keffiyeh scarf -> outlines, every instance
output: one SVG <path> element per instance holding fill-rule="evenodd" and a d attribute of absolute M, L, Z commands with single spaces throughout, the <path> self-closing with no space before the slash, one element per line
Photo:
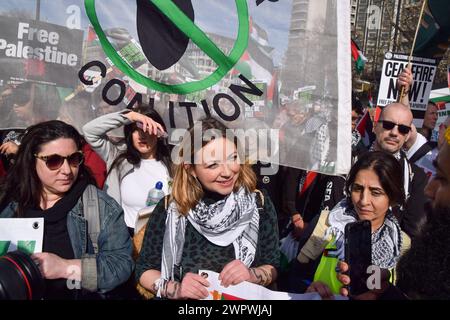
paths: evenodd
<path fill-rule="evenodd" d="M 398 222 L 389 208 L 389 210 L 382 226 L 376 231 L 372 233 L 372 264 L 384 268 L 389 269 L 395 267 L 395 266 L 400 255 L 402 243 L 401 230 Z M 330 226 L 327 230 L 324 237 L 328 239 L 335 237 L 336 241 L 337 252 L 339 256 L 339 259 L 344 259 L 344 232 L 346 224 L 357 221 L 357 215 L 349 199 L 342 199 L 333 209 L 330 213 L 328 218 Z"/>
<path fill-rule="evenodd" d="M 259 214 L 257 206 L 255 193 L 249 193 L 242 187 L 238 192 L 234 192 L 224 199 L 209 205 L 202 200 L 192 209 L 191 209 L 186 217 L 182 215 L 178 212 L 176 204 L 172 201 L 167 210 L 166 226 L 163 243 L 161 270 L 161 277 L 156 284 L 158 291 L 157 295 L 160 297 L 162 288 L 167 281 L 175 279 L 174 271 L 176 266 L 180 265 L 185 238 L 187 219 L 191 223 L 194 228 L 213 244 L 224 247 L 233 244 L 236 258 L 242 261 L 249 268 L 255 257 L 258 236 L 259 222 Z"/>
<path fill-rule="evenodd" d="M 358 130 L 353 130 L 352 133 L 352 137 L 351 135 L 352 140 L 351 144 L 352 150 L 355 149 L 358 144 L 362 139 L 361 135 Z"/>

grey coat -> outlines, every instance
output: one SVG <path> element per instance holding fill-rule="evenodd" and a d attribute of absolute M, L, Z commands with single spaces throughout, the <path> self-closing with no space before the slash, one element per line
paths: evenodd
<path fill-rule="evenodd" d="M 118 155 L 126 150 L 126 146 L 124 142 L 117 144 L 113 142 L 108 138 L 107 133 L 124 125 L 133 123 L 123 115 L 131 111 L 126 109 L 121 111 L 104 115 L 92 120 L 83 126 L 82 130 L 86 141 L 90 144 L 93 150 L 106 162 L 108 173 L 112 164 Z M 120 186 L 120 182 L 125 176 L 134 171 L 134 166 L 127 161 L 123 161 L 120 165 L 115 167 L 108 175 L 105 184 L 105 191 L 121 205 Z"/>

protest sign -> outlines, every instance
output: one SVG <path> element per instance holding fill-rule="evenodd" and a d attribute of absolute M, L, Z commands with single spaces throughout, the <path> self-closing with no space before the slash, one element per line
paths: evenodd
<path fill-rule="evenodd" d="M 6 81 L 33 81 L 44 84 L 57 85 L 63 87 L 74 87 L 77 82 L 74 76 L 81 66 L 82 58 L 83 32 L 80 30 L 72 30 L 62 26 L 33 20 L 13 17 L 0 16 L 0 78 Z"/>
<path fill-rule="evenodd" d="M 428 102 L 436 70 L 436 61 L 433 59 L 413 57 L 412 63 L 413 84 L 408 92 L 411 109 L 414 117 L 414 123 L 417 128 L 421 128 Z M 389 104 L 397 101 L 400 91 L 397 87 L 397 79 L 399 75 L 406 67 L 408 63 L 408 56 L 403 54 L 387 52 L 384 59 L 378 97 L 378 106 L 383 107 Z"/>
<path fill-rule="evenodd" d="M 437 106 L 438 119 L 437 119 L 435 127 L 432 132 L 430 140 L 433 141 L 438 141 L 438 137 L 441 125 L 445 122 L 448 117 L 450 117 L 450 104 L 448 101 L 447 103 L 443 101 L 437 101 L 439 102 L 435 102 Z"/>

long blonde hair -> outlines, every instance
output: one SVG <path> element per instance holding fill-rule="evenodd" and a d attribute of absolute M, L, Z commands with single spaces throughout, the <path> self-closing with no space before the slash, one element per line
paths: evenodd
<path fill-rule="evenodd" d="M 208 117 L 198 122 L 192 127 L 187 132 L 183 139 L 177 156 L 179 157 L 174 169 L 174 176 L 171 196 L 171 200 L 174 200 L 177 206 L 178 212 L 184 215 L 188 214 L 189 210 L 195 207 L 203 196 L 204 192 L 202 187 L 198 180 L 189 172 L 194 162 L 194 155 L 196 151 L 194 144 L 194 131 L 198 134 L 196 130 L 200 131 L 202 135 L 202 148 L 212 140 L 205 139 L 205 132 L 209 130 L 214 130 L 216 137 L 222 137 L 230 140 L 230 137 L 239 152 L 237 139 L 227 131 L 229 129 L 221 122 L 213 117 Z M 256 176 L 249 163 L 245 160 L 245 164 L 241 164 L 237 180 L 232 191 L 236 191 L 243 187 L 249 192 L 254 192 L 256 188 Z M 190 150 L 189 155 L 185 152 Z"/>

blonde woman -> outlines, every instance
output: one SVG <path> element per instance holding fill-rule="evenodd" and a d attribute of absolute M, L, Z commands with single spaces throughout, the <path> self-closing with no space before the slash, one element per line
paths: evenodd
<path fill-rule="evenodd" d="M 235 285 L 245 281 L 267 286 L 276 280 L 279 260 L 277 217 L 272 203 L 269 197 L 256 189 L 256 178 L 251 166 L 240 161 L 236 139 L 232 136 L 227 136 L 227 127 L 219 121 L 208 117 L 190 129 L 182 142 L 179 154 L 180 160 L 175 169 L 172 194 L 169 200 L 163 199 L 156 208 L 148 223 L 140 256 L 137 261 L 136 278 L 143 287 L 160 297 L 171 299 L 202 299 L 208 296 L 208 281 L 198 274 L 198 269 L 206 269 L 220 273 L 219 278 L 223 286 Z M 195 150 L 194 131 L 202 134 L 201 148 Z M 216 139 L 208 139 L 206 134 L 212 132 Z"/>

